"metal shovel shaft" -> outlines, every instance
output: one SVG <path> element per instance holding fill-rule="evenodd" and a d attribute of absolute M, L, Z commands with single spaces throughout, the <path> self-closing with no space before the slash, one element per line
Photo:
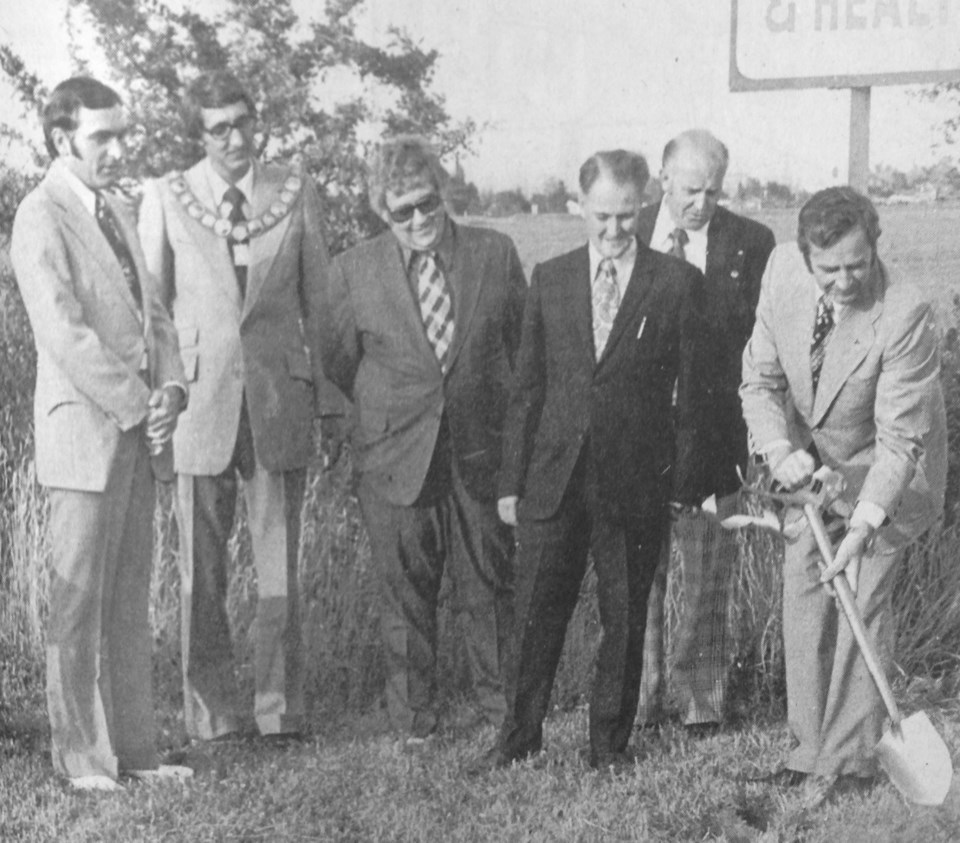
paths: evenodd
<path fill-rule="evenodd" d="M 834 578 L 831 582 L 868 668 L 876 684 L 891 719 L 893 728 L 899 731 L 901 719 L 900 711 L 876 652 L 869 638 L 847 577 L 843 574 Z M 823 561 L 820 564 L 821 571 L 832 564 L 834 560 L 831 543 L 819 511 L 813 503 L 804 503 L 804 512 L 815 538 Z"/>

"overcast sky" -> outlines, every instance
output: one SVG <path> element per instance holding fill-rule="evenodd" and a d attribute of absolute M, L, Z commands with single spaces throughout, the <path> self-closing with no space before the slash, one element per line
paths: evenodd
<path fill-rule="evenodd" d="M 468 177 L 481 187 L 537 189 L 551 175 L 573 184 L 580 162 L 595 149 L 622 146 L 645 152 L 656 171 L 663 144 L 675 133 L 691 126 L 707 126 L 728 143 L 732 158 L 728 184 L 744 173 L 814 189 L 846 178 L 850 92 L 822 90 L 733 93 L 729 91 L 730 8 L 727 0 L 367 0 L 362 32 L 381 42 L 389 25 L 403 26 L 422 46 L 440 51 L 435 83 L 455 118 L 471 117 L 484 128 L 474 157 L 463 160 Z M 920 101 L 905 87 L 874 87 L 872 97 L 871 164 L 884 163 L 903 169 L 932 162 L 952 151 L 939 145 L 940 108 Z M 65 0 L 0 0 L 0 40 L 11 42 L 50 85 L 71 72 L 66 49 Z M 293 0 L 305 17 L 321 0 Z M 191 7 L 202 11 L 217 0 L 192 0 Z"/>

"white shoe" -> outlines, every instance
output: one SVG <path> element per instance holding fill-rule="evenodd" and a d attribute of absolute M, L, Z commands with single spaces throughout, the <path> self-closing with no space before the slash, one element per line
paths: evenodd
<path fill-rule="evenodd" d="M 70 788 L 77 791 L 91 792 L 92 791 L 109 792 L 124 791 L 124 786 L 108 776 L 102 775 L 90 775 L 88 776 L 72 777 L 68 779 Z"/>
<path fill-rule="evenodd" d="M 124 774 L 136 780 L 147 782 L 154 782 L 172 780 L 178 780 L 182 781 L 190 778 L 194 775 L 194 771 L 189 767 L 177 765 L 161 765 L 155 769 L 133 770 L 125 770 Z"/>

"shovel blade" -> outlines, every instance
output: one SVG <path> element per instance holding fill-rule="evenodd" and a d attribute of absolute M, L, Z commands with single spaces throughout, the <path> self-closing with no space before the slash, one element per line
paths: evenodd
<path fill-rule="evenodd" d="M 894 785 L 909 801 L 923 805 L 939 805 L 944 802 L 951 783 L 953 771 L 949 751 L 925 713 L 918 712 L 900 721 L 900 729 L 887 729 L 876 747 L 878 760 Z"/>

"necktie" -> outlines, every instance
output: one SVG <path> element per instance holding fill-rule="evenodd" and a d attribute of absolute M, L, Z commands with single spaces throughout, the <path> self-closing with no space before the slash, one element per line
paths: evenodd
<path fill-rule="evenodd" d="M 420 252 L 417 261 L 417 293 L 420 310 L 427 337 L 434 351 L 442 371 L 446 372 L 447 358 L 453 337 L 454 327 L 451 296 L 443 274 L 434 254 L 430 252 Z"/>
<path fill-rule="evenodd" d="M 810 360 L 813 389 L 815 394 L 817 388 L 824 358 L 827 340 L 834 325 L 833 310 L 832 304 L 827 300 L 825 296 L 821 296 L 818 300 L 815 324 L 810 349 Z"/>
<path fill-rule="evenodd" d="M 669 237 L 672 243 L 669 254 L 682 260 L 686 258 L 684 247 L 689 240 L 689 237 L 685 229 L 677 228 L 670 233 Z"/>
<path fill-rule="evenodd" d="M 138 308 L 142 310 L 142 293 L 136 268 L 131 253 L 122 236 L 112 213 L 100 192 L 95 192 L 95 216 L 99 226 L 107 240 L 121 267 L 125 280 Z"/>
<path fill-rule="evenodd" d="M 232 261 L 234 266 L 241 297 L 245 296 L 247 276 L 247 261 L 245 253 L 241 258 L 240 252 L 246 249 L 240 250 L 236 246 L 245 246 L 249 243 L 248 239 L 234 241 L 231 235 L 228 239 L 228 244 Z M 233 225 L 246 221 L 246 217 L 243 210 L 243 205 L 245 198 L 244 193 L 235 185 L 231 185 L 224 194 L 223 201 L 231 206 L 227 219 Z"/>
<path fill-rule="evenodd" d="M 612 260 L 608 258 L 603 260 L 600 264 L 592 288 L 593 327 L 596 357 L 599 360 L 606 345 L 620 302 L 620 294 L 616 277 L 616 270 Z"/>

